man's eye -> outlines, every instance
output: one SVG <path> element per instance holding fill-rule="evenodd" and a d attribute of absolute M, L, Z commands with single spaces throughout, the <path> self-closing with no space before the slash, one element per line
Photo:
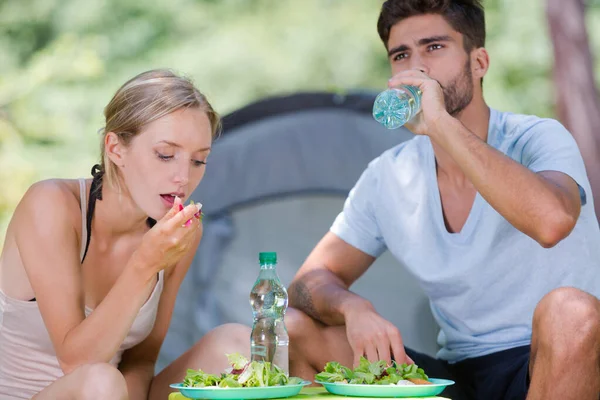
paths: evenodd
<path fill-rule="evenodd" d="M 443 46 L 439 44 L 434 44 L 429 46 L 428 45 L 428 50 L 435 50 L 443 48 Z"/>
<path fill-rule="evenodd" d="M 400 53 L 396 55 L 393 58 L 394 61 L 397 61 L 403 59 L 407 57 L 407 54 L 405 53 Z"/>

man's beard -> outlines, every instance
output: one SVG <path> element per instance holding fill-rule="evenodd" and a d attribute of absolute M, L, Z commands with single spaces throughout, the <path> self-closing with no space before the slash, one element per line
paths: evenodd
<path fill-rule="evenodd" d="M 451 81 L 448 85 L 442 86 L 446 108 L 447 111 L 450 115 L 455 116 L 465 109 L 470 103 L 473 97 L 473 91 L 474 87 L 472 79 L 471 66 L 471 62 L 469 58 L 462 72 Z"/>

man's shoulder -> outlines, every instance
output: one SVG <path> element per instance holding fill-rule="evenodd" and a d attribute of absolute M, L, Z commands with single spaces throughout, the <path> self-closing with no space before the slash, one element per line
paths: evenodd
<path fill-rule="evenodd" d="M 566 132 L 566 128 L 556 119 L 527 114 L 522 114 L 492 110 L 495 115 L 495 123 L 499 133 L 499 139 L 515 141 L 527 134 L 540 133 L 551 131 L 559 131 Z"/>

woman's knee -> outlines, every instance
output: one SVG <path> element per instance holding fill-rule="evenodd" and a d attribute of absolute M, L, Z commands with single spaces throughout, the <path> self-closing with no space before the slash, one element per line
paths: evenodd
<path fill-rule="evenodd" d="M 238 352 L 244 354 L 249 354 L 250 338 L 251 329 L 246 325 L 234 323 L 227 323 L 214 328 L 205 335 L 202 338 L 199 342 L 197 342 L 195 347 L 202 347 L 204 350 L 209 349 L 213 349 L 226 353 Z"/>
<path fill-rule="evenodd" d="M 229 366 L 227 354 L 239 353 L 249 358 L 250 356 L 250 328 L 240 324 L 229 323 L 216 327 L 207 333 L 189 349 L 185 356 L 187 364 L 186 368 L 190 368 L 195 369 L 199 368 L 208 373 L 219 374 Z"/>
<path fill-rule="evenodd" d="M 73 377 L 78 384 L 78 389 L 77 398 L 85 400 L 90 399 L 108 398 L 121 400 L 128 398 L 127 387 L 124 377 L 118 369 L 107 363 L 96 363 L 83 365 L 72 372 Z"/>

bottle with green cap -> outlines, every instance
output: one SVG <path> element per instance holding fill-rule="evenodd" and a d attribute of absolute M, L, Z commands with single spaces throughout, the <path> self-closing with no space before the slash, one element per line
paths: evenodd
<path fill-rule="evenodd" d="M 284 317 L 288 303 L 287 291 L 280 281 L 276 271 L 277 257 L 276 252 L 259 252 L 260 272 L 250 294 L 250 302 L 253 312 L 254 321 L 251 336 L 251 361 L 268 361 L 280 367 L 289 377 L 289 358 L 288 354 L 289 338 L 284 322 Z"/>

